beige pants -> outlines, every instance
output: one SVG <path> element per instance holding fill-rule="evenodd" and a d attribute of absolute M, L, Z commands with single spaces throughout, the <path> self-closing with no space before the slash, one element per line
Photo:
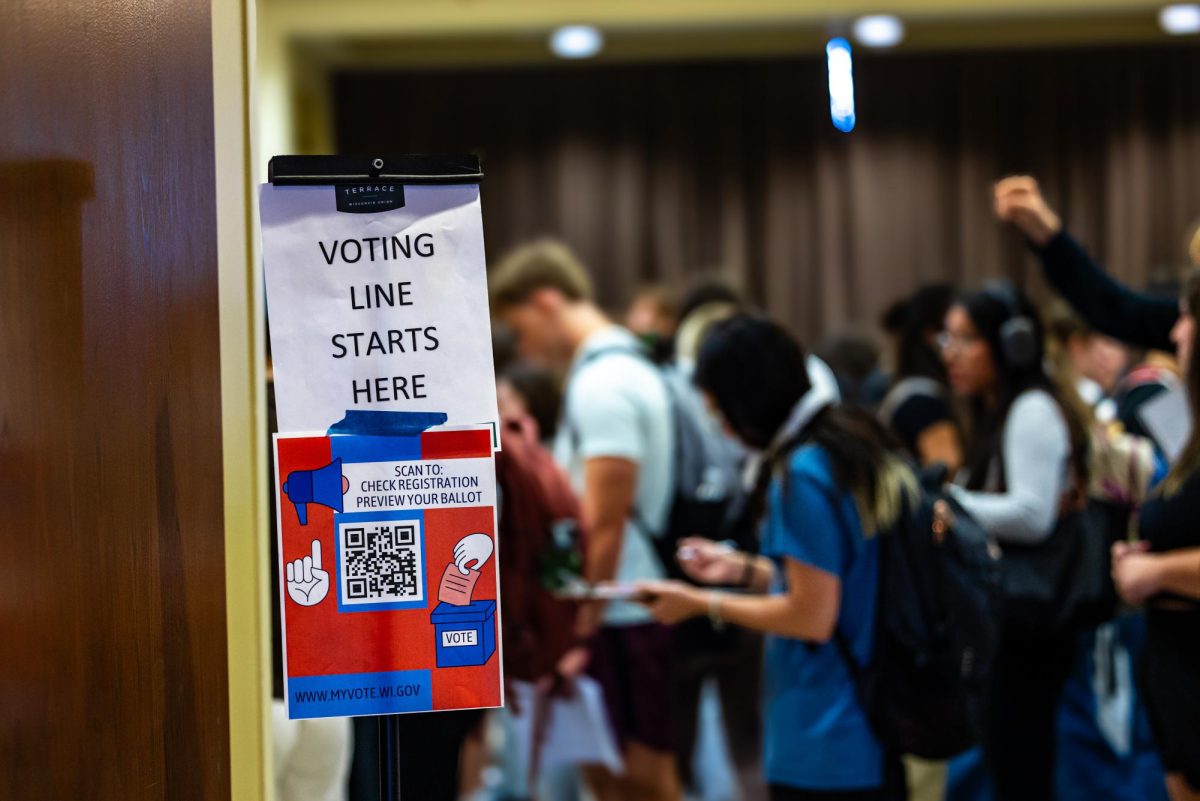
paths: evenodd
<path fill-rule="evenodd" d="M 350 718 L 288 720 L 283 701 L 274 701 L 272 709 L 274 750 L 274 767 L 277 801 L 346 801 L 347 787 L 352 748 L 352 731 Z"/>
<path fill-rule="evenodd" d="M 906 755 L 904 762 L 909 791 L 909 801 L 944 801 L 947 781 L 947 763 L 943 761 L 930 761 Z"/>

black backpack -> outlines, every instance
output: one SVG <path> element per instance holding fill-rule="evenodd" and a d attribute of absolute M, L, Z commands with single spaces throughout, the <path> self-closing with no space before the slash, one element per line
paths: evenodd
<path fill-rule="evenodd" d="M 873 655 L 867 666 L 858 665 L 840 633 L 836 637 L 839 651 L 848 663 L 873 730 L 886 746 L 896 752 L 931 759 L 948 759 L 978 744 L 981 718 L 997 644 L 995 607 L 1000 597 L 1000 556 L 981 527 L 936 484 L 922 486 L 921 494 L 897 525 L 880 534 L 880 580 Z"/>
<path fill-rule="evenodd" d="M 652 527 L 636 507 L 631 512 L 632 521 L 650 540 L 668 577 L 687 580 L 676 558 L 677 541 L 690 535 L 719 540 L 727 530 L 727 521 L 744 492 L 740 480 L 740 469 L 745 452 L 723 432 L 705 408 L 701 397 L 686 375 L 673 365 L 660 366 L 651 361 L 645 351 L 635 346 L 614 345 L 589 354 L 580 366 L 610 354 L 619 353 L 645 360 L 660 376 L 668 399 L 673 436 L 671 500 L 666 520 L 661 527 Z"/>
<path fill-rule="evenodd" d="M 908 500 L 897 523 L 875 535 L 879 538 L 879 582 L 872 657 L 866 665 L 859 664 L 841 630 L 835 629 L 834 642 L 856 685 L 857 695 L 872 729 L 886 750 L 893 755 L 908 754 L 932 760 L 948 759 L 978 744 L 997 638 L 995 607 L 1000 597 L 1000 555 L 981 527 L 941 488 L 944 470 L 921 475 L 918 494 Z"/>

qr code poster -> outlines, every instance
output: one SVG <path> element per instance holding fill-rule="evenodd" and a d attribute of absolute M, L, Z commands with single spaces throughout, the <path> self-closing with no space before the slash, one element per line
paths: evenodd
<path fill-rule="evenodd" d="M 280 598 L 282 609 L 287 707 L 290 718 L 372 715 L 500 706 L 503 702 L 495 525 L 495 472 L 490 429 L 480 428 L 405 436 L 276 436 L 276 449 Z"/>

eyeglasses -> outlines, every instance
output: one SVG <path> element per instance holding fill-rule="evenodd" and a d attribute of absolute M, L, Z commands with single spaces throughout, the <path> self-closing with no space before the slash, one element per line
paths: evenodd
<path fill-rule="evenodd" d="M 981 341 L 981 337 L 975 334 L 957 334 L 944 331 L 937 336 L 936 341 L 937 346 L 943 351 L 952 350 L 961 350 L 976 344 Z"/>

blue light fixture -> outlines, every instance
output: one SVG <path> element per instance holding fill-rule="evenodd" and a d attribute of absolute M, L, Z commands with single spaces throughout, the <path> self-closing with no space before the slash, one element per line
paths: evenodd
<path fill-rule="evenodd" d="M 844 37 L 837 37 L 830 40 L 826 47 L 831 120 L 835 128 L 847 134 L 854 129 L 856 121 L 851 45 Z"/>

